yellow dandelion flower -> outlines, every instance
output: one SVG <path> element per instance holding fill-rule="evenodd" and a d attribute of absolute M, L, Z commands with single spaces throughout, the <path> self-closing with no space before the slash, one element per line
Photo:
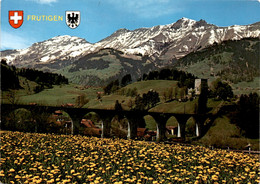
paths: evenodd
<path fill-rule="evenodd" d="M 246 171 L 244 172 L 249 172 L 250 170 L 249 166 L 248 168 L 247 166 L 244 170 Z"/>
<path fill-rule="evenodd" d="M 20 179 L 22 177 L 18 175 L 17 176 L 16 174 L 15 179 Z"/>
<path fill-rule="evenodd" d="M 16 171 L 12 168 L 8 171 L 10 172 L 14 172 Z"/>
<path fill-rule="evenodd" d="M 215 181 L 219 180 L 218 179 L 218 176 L 216 175 L 212 175 L 211 179 Z"/>
<path fill-rule="evenodd" d="M 193 183 L 195 184 L 199 184 L 199 181 L 197 180 Z"/>
<path fill-rule="evenodd" d="M 49 180 L 48 179 L 47 184 L 55 183 L 55 180 L 53 179 Z"/>

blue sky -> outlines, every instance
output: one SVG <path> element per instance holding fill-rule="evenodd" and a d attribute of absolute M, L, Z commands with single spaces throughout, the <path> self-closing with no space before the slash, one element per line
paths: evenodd
<path fill-rule="evenodd" d="M 198 20 L 203 19 L 210 23 L 220 26 L 243 25 L 254 23 L 260 21 L 260 0 L 1 0 L 1 50 L 10 49 L 20 49 L 25 48 L 36 42 L 43 41 L 58 35 L 68 35 L 81 37 L 92 43 L 95 43 L 108 36 L 118 29 L 122 28 L 126 28 L 131 30 L 142 27 L 151 27 L 151 26 L 168 24 L 172 23 L 183 17 Z M 81 11 L 81 24 L 75 29 L 70 29 L 66 24 L 64 19 L 62 22 L 36 21 L 29 21 L 25 20 L 20 28 L 16 29 L 12 28 L 8 22 L 8 10 L 23 10 L 25 17 L 28 15 L 63 15 L 65 20 L 65 10 L 77 10 Z"/>

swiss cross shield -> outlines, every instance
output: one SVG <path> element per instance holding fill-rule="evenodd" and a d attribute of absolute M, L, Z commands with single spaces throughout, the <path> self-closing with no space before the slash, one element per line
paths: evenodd
<path fill-rule="evenodd" d="M 80 11 L 66 11 L 66 23 L 70 28 L 74 29 L 78 27 L 80 23 Z"/>
<path fill-rule="evenodd" d="M 9 24 L 14 28 L 19 28 L 23 23 L 23 11 L 18 10 L 16 11 L 9 11 Z"/>

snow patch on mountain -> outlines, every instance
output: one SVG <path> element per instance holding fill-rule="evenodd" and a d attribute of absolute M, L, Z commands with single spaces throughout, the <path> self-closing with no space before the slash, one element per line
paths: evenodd
<path fill-rule="evenodd" d="M 41 42 L 34 43 L 31 47 L 24 49 L 15 50 L 15 52 L 10 54 L 6 54 L 4 50 L 1 53 L 2 57 L 7 59 L 7 63 L 11 64 L 20 65 L 27 64 L 35 62 L 40 63 L 47 63 L 52 61 L 59 60 L 72 59 L 83 55 L 92 45 L 85 40 L 81 38 L 76 37 L 67 35 L 62 35 L 64 36 L 57 36 L 45 41 Z"/>
<path fill-rule="evenodd" d="M 59 61 L 74 61 L 90 53 L 96 52 L 105 48 L 110 48 L 121 51 L 126 55 L 139 54 L 162 58 L 165 60 L 170 60 L 174 58 L 179 58 L 184 56 L 190 52 L 196 51 L 198 49 L 207 47 L 215 42 L 219 43 L 225 40 L 237 40 L 246 37 L 259 37 L 260 33 L 260 23 L 256 23 L 251 25 L 241 26 L 237 25 L 226 27 L 220 27 L 210 24 L 203 20 L 197 21 L 186 18 L 182 18 L 176 22 L 165 25 L 160 25 L 149 28 L 141 28 L 133 30 L 123 29 L 119 29 L 108 37 L 94 44 L 89 43 L 84 39 L 69 35 L 57 36 L 45 41 L 36 43 L 27 49 L 13 50 L 12 52 L 6 51 L 1 51 L 1 57 L 6 58 L 8 63 L 21 66 L 28 64 L 38 64 Z"/>

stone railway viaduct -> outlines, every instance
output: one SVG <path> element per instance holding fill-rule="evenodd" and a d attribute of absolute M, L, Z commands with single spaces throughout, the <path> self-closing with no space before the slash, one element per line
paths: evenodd
<path fill-rule="evenodd" d="M 211 117 L 211 114 L 191 114 L 163 113 L 159 112 L 139 111 L 124 111 L 126 110 L 119 111 L 108 109 L 93 109 L 85 108 L 65 107 L 51 106 L 29 105 L 21 105 L 1 104 L 1 120 L 9 115 L 13 111 L 17 109 L 23 108 L 28 110 L 34 113 L 43 113 L 43 112 L 52 114 L 55 110 L 60 110 L 64 111 L 69 114 L 69 115 L 72 120 L 72 133 L 77 123 L 79 125 L 84 116 L 89 113 L 92 112 L 96 113 L 102 121 L 102 131 L 101 138 L 110 137 L 110 133 L 111 123 L 112 119 L 117 115 L 120 115 L 124 117 L 128 120 L 128 133 L 127 137 L 130 139 L 134 139 L 137 134 L 137 128 L 140 121 L 143 117 L 149 115 L 153 117 L 156 122 L 157 126 L 157 130 L 156 141 L 162 141 L 165 139 L 166 125 L 167 122 L 170 117 L 175 117 L 178 122 L 178 137 L 185 139 L 185 129 L 187 120 L 192 117 L 194 118 L 196 126 L 196 136 L 201 136 L 204 130 L 204 123 L 206 119 Z"/>

